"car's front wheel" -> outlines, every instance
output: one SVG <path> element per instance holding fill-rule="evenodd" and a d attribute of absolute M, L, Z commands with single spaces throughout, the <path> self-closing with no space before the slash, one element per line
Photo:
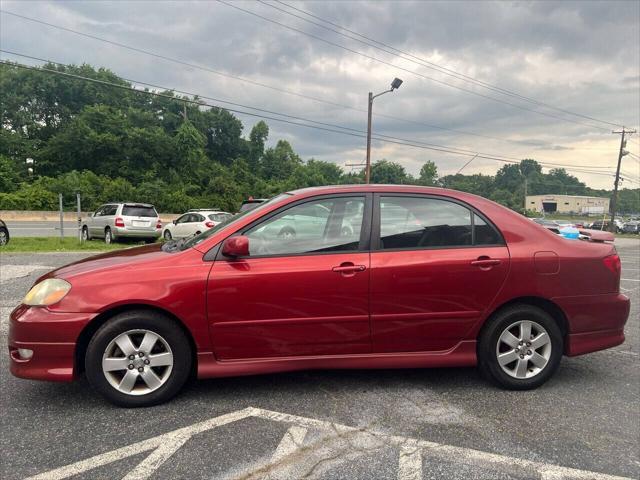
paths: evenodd
<path fill-rule="evenodd" d="M 0 228 L 0 246 L 2 246 L 6 245 L 9 241 L 9 236 L 8 232 L 5 228 L 1 227 Z"/>
<path fill-rule="evenodd" d="M 172 235 L 170 231 L 169 230 L 165 230 L 163 236 L 166 242 L 167 241 L 171 241 L 172 239 Z"/>
<path fill-rule="evenodd" d="M 87 348 L 85 359 L 85 369 L 88 380 L 96 390 L 114 404 L 125 407 L 145 407 L 165 402 L 178 393 L 190 375 L 192 360 L 192 354 L 189 342 L 184 332 L 173 320 L 158 312 L 143 310 L 134 310 L 121 313 L 108 320 L 93 336 Z"/>
<path fill-rule="evenodd" d="M 516 390 L 524 390 L 536 388 L 548 380 L 558 368 L 563 352 L 563 339 L 561 330 L 555 320 L 545 310 L 529 305 L 514 305 L 501 311 L 491 319 L 479 337 L 478 355 L 479 366 L 483 374 L 504 388 Z"/>
<path fill-rule="evenodd" d="M 88 227 L 84 226 L 82 229 L 82 240 L 85 241 L 89 241 L 92 239 L 89 233 Z"/>

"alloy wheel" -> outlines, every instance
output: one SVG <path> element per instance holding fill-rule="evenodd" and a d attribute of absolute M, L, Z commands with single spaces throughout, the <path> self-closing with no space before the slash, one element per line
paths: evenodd
<path fill-rule="evenodd" d="M 8 243 L 8 240 L 6 232 L 2 229 L 0 229 L 0 246 L 5 245 Z"/>
<path fill-rule="evenodd" d="M 156 390 L 166 383 L 171 374 L 174 362 L 173 353 L 167 341 L 161 336 L 149 330 L 139 329 L 137 330 L 130 330 L 119 335 L 110 342 L 104 352 L 102 362 L 102 370 L 109 384 L 121 393 L 138 396 L 147 394 Z"/>
<path fill-rule="evenodd" d="M 541 373 L 550 360 L 552 348 L 551 339 L 546 329 L 536 322 L 529 320 L 521 320 L 510 325 L 501 333 L 496 346 L 496 354 L 498 363 L 503 371 L 513 378 L 522 379 L 532 378 Z"/>

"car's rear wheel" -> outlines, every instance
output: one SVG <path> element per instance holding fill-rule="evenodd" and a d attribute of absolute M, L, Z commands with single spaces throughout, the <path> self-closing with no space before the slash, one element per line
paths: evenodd
<path fill-rule="evenodd" d="M 125 407 L 145 407 L 165 402 L 177 394 L 188 378 L 191 370 L 192 354 L 190 344 L 183 330 L 171 319 L 158 312 L 143 310 L 134 310 L 121 313 L 113 317 L 96 332 L 88 345 L 85 360 L 85 369 L 88 380 L 96 390 L 114 404 Z"/>
<path fill-rule="evenodd" d="M 169 230 L 165 230 L 163 236 L 166 242 L 167 241 L 171 241 L 172 239 L 172 235 L 170 231 Z"/>
<path fill-rule="evenodd" d="M 105 230 L 105 242 L 106 244 L 110 244 L 113 243 L 114 240 L 113 235 L 109 227 L 108 226 Z"/>
<path fill-rule="evenodd" d="M 483 374 L 502 387 L 517 390 L 524 390 L 538 387 L 548 380 L 558 368 L 563 353 L 563 339 L 561 330 L 555 320 L 544 310 L 528 305 L 515 305 L 501 311 L 491 319 L 479 337 L 478 355 L 479 366 Z"/>
<path fill-rule="evenodd" d="M 82 240 L 85 241 L 90 241 L 92 238 L 90 234 L 89 233 L 88 227 L 84 226 L 82 229 Z"/>

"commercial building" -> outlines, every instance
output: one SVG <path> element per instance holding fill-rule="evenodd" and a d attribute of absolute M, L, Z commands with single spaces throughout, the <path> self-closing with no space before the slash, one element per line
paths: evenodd
<path fill-rule="evenodd" d="M 601 214 L 609 212 L 609 207 L 610 199 L 605 197 L 581 196 L 547 194 L 549 195 L 531 195 L 526 197 L 526 206 L 527 210 L 533 210 L 537 212 L 545 213 L 588 214 Z"/>

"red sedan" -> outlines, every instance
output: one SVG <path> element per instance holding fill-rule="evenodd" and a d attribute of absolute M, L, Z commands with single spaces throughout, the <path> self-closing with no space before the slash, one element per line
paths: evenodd
<path fill-rule="evenodd" d="M 9 342 L 12 374 L 22 378 L 70 381 L 85 372 L 93 387 L 114 403 L 125 406 L 146 406 L 165 401 L 177 393 L 190 376 L 205 378 L 318 368 L 386 368 L 478 366 L 483 373 L 504 388 L 529 389 L 543 384 L 556 370 L 563 355 L 574 356 L 619 345 L 624 341 L 624 328 L 629 312 L 629 299 L 618 291 L 622 265 L 612 243 L 566 239 L 495 203 L 473 195 L 450 190 L 409 186 L 352 185 L 304 189 L 282 194 L 192 239 L 106 253 L 58 269 L 41 277 L 11 315 Z"/>

